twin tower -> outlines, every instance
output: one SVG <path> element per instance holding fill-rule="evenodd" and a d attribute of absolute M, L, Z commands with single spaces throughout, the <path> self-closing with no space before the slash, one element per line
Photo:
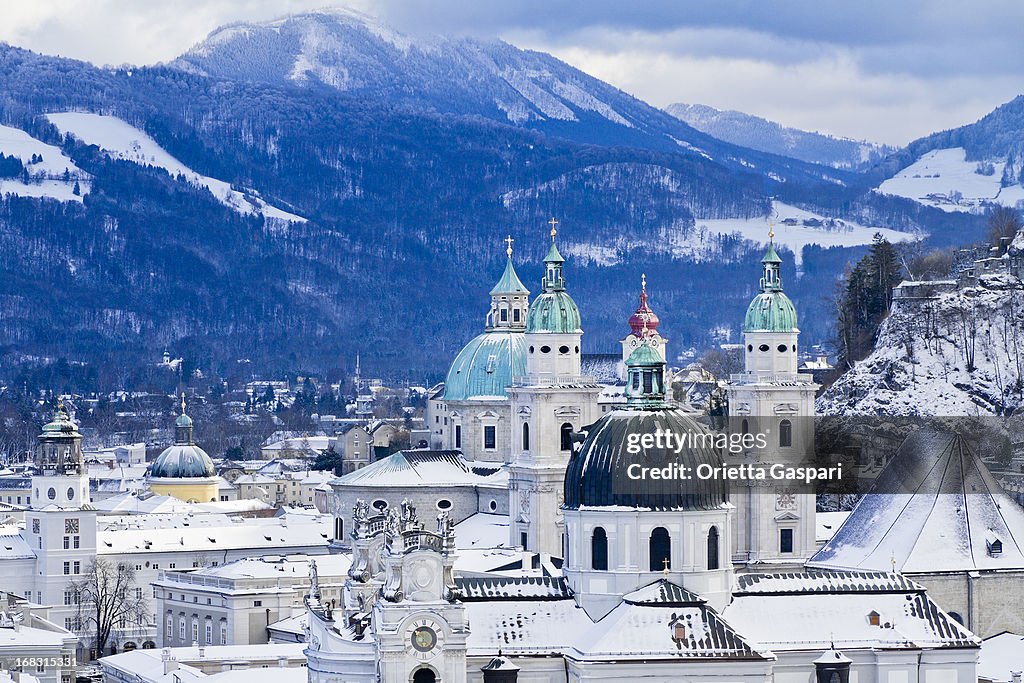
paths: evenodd
<path fill-rule="evenodd" d="M 568 548 L 563 519 L 565 473 L 576 442 L 612 406 L 599 398 L 604 387 L 582 373 L 582 330 L 579 310 L 566 288 L 564 260 L 556 245 L 556 222 L 552 219 L 551 244 L 545 257 L 541 291 L 533 300 L 514 269 L 510 239 L 503 276 L 492 290 L 485 331 L 469 342 L 452 363 L 442 394 L 431 399 L 428 409 L 432 448 L 459 450 L 469 460 L 509 464 L 510 545 L 565 558 Z M 756 454 L 722 455 L 730 465 L 756 459 L 771 462 L 801 461 L 813 444 L 813 399 L 817 388 L 810 376 L 797 373 L 799 331 L 795 309 L 782 287 L 781 261 L 771 241 L 763 259 L 760 291 L 749 305 L 743 325 L 745 371 L 722 380 L 729 404 L 730 430 L 767 434 L 769 447 Z M 720 554 L 742 564 L 799 564 L 815 550 L 814 495 L 791 487 L 750 487 L 734 487 L 729 493 L 731 533 Z M 661 385 L 665 384 L 665 339 L 658 334 L 658 318 L 649 307 L 644 286 L 639 307 L 630 319 L 631 332 L 622 343 L 624 360 L 642 347 L 657 357 Z"/>

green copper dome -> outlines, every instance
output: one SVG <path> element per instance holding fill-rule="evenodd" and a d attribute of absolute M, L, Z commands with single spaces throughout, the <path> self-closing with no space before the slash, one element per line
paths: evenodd
<path fill-rule="evenodd" d="M 563 290 L 545 292 L 536 297 L 528 310 L 526 333 L 546 332 L 551 333 L 582 333 L 579 309 L 569 294 Z"/>
<path fill-rule="evenodd" d="M 507 261 L 505 269 L 501 278 L 492 289 L 490 293 L 492 296 L 500 294 L 529 294 L 529 290 L 524 285 L 519 278 L 514 267 L 510 256 Z"/>
<path fill-rule="evenodd" d="M 797 316 L 795 308 L 790 299 L 781 290 L 763 292 L 756 296 L 748 307 L 745 318 L 743 332 L 797 332 Z"/>
<path fill-rule="evenodd" d="M 632 352 L 626 361 L 627 367 L 663 366 L 664 362 L 657 353 L 653 350 L 649 344 L 643 343 Z"/>
<path fill-rule="evenodd" d="M 151 467 L 150 478 L 204 478 L 216 476 L 216 472 L 213 462 L 203 449 L 194 444 L 175 444 L 164 450 L 157 458 Z"/>
<path fill-rule="evenodd" d="M 793 304 L 783 291 L 781 273 L 781 260 L 773 244 L 770 240 L 766 254 L 762 259 L 763 273 L 760 283 L 761 293 L 754 298 L 747 309 L 743 332 L 798 332 L 796 311 Z"/>
<path fill-rule="evenodd" d="M 513 377 L 524 375 L 526 371 L 526 342 L 521 332 L 495 330 L 478 335 L 463 347 L 452 363 L 445 382 L 444 398 L 449 401 L 478 400 L 507 397 L 506 388 L 512 384 Z"/>

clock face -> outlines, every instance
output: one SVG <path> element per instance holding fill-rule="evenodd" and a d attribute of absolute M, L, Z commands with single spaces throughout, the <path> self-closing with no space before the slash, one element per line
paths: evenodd
<path fill-rule="evenodd" d="M 423 617 L 414 620 L 407 628 L 407 652 L 412 656 L 421 661 L 425 661 L 434 657 L 440 650 L 444 642 L 444 631 L 440 624 L 428 617 Z"/>
<path fill-rule="evenodd" d="M 75 534 L 79 533 L 79 520 L 76 518 L 69 518 L 65 520 L 65 533 L 71 534 Z"/>

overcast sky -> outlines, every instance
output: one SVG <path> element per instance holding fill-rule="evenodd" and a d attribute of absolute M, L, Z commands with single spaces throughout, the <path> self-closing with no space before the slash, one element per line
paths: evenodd
<path fill-rule="evenodd" d="M 659 107 L 676 102 L 700 103 L 757 114 L 796 127 L 899 145 L 934 131 L 971 122 L 1024 91 L 1024 40 L 1019 39 L 1024 10 L 1021 0 L 886 0 L 771 0 L 658 0 L 627 2 L 620 0 L 511 0 L 470 2 L 466 0 L 354 0 L 346 5 L 378 16 L 400 31 L 499 37 L 522 47 L 546 51 Z M 38 51 L 88 60 L 98 64 L 147 64 L 173 58 L 221 24 L 237 21 L 260 21 L 324 6 L 326 0 L 3 0 L 0 40 Z"/>

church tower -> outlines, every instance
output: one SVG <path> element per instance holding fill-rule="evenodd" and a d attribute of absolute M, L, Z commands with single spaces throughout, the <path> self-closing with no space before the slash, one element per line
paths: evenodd
<path fill-rule="evenodd" d="M 661 335 L 658 330 L 661 321 L 648 304 L 648 299 L 646 275 L 642 273 L 641 280 L 641 292 L 639 298 L 639 305 L 629 319 L 630 332 L 625 338 L 621 340 L 623 369 L 621 379 L 626 379 L 626 362 L 630 356 L 646 339 L 649 348 L 659 355 L 663 362 L 667 363 L 666 348 L 668 340 Z M 669 382 L 665 381 L 666 387 Z"/>
<path fill-rule="evenodd" d="M 586 436 L 578 452 L 572 455 L 564 480 L 564 513 L 567 541 L 563 572 L 579 603 L 592 619 L 600 619 L 618 604 L 622 597 L 657 580 L 666 580 L 702 596 L 715 610 L 723 610 L 730 600 L 734 570 L 728 556 L 733 513 L 725 481 L 696 478 L 635 480 L 629 475 L 635 465 L 660 467 L 677 463 L 696 473 L 698 467 L 721 467 L 722 461 L 717 450 L 697 440 L 680 449 L 654 448 L 634 451 L 631 440 L 660 433 L 709 434 L 694 415 L 667 401 L 663 381 L 664 361 L 645 339 L 627 359 L 626 407 L 611 411 L 586 428 Z"/>
<path fill-rule="evenodd" d="M 67 411 L 62 399 L 58 399 L 58 405 L 52 420 L 43 427 L 34 459 L 36 474 L 32 478 L 31 510 L 26 513 L 26 539 L 36 555 L 35 593 L 32 597 L 36 602 L 53 606 L 50 617 L 55 623 L 72 626 L 77 609 L 65 595 L 72 581 L 80 581 L 88 570 L 88 559 L 96 556 L 96 513 L 91 504 L 88 474 L 82 459 L 82 437 Z"/>
<path fill-rule="evenodd" d="M 581 376 L 582 331 L 579 309 L 567 291 L 563 269 L 564 261 L 555 243 L 557 220 L 551 218 L 551 244 L 545 259 L 545 274 L 542 280 L 542 291 L 531 304 L 527 316 L 525 337 L 527 349 L 526 374 L 514 378 L 509 391 L 512 404 L 512 459 L 510 467 L 510 543 L 530 551 L 563 556 L 562 489 L 565 468 L 573 447 L 574 435 L 597 418 L 597 399 L 601 389 L 593 379 Z"/>
<path fill-rule="evenodd" d="M 782 289 L 781 262 L 770 233 L 770 241 L 763 259 L 759 293 L 749 305 L 744 322 L 745 372 L 731 377 L 726 386 L 730 431 L 766 436 L 767 447 L 746 453 L 725 455 L 727 463 L 803 463 L 810 459 L 814 444 L 814 397 L 818 387 L 810 375 L 798 373 L 798 328 L 795 308 Z M 746 564 L 764 563 L 801 565 L 816 549 L 815 492 L 806 486 L 761 482 L 735 485 L 730 496 L 736 510 L 734 530 L 734 562 Z"/>
<path fill-rule="evenodd" d="M 186 502 L 210 502 L 217 501 L 218 488 L 215 468 L 211 459 L 202 448 L 195 444 L 193 436 L 193 421 L 187 413 L 184 394 L 182 394 L 180 407 L 181 411 L 175 422 L 175 443 L 162 452 L 152 464 L 149 474 L 150 489 L 156 494 L 172 496 Z"/>

